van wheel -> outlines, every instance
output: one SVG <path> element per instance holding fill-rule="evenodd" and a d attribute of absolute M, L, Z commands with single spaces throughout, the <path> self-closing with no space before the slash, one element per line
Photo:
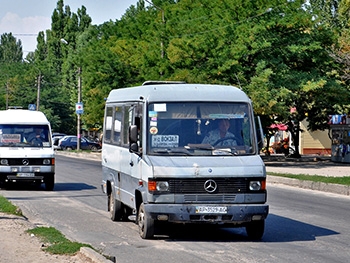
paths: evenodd
<path fill-rule="evenodd" d="M 141 205 L 140 205 L 137 217 L 137 221 L 139 229 L 139 233 L 142 239 L 149 239 L 153 237 L 154 236 L 154 232 L 155 224 L 154 220 L 148 216 L 147 215 L 144 208 L 144 204 L 142 202 Z"/>
<path fill-rule="evenodd" d="M 45 181 L 45 190 L 48 191 L 52 191 L 54 188 L 54 180 L 55 182 L 54 174 L 48 176 L 46 176 Z"/>
<path fill-rule="evenodd" d="M 115 199 L 115 196 L 113 190 L 108 196 L 108 201 L 110 217 L 112 221 L 120 221 L 123 217 L 123 205 L 120 201 Z"/>
<path fill-rule="evenodd" d="M 253 240 L 260 240 L 262 237 L 264 233 L 265 225 L 265 220 L 261 220 L 259 221 L 254 221 L 246 225 L 246 232 L 249 238 Z"/>

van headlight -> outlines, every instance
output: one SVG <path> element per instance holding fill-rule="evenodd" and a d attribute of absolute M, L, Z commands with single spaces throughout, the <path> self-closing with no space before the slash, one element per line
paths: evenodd
<path fill-rule="evenodd" d="M 6 159 L 1 159 L 0 164 L 3 165 L 8 165 L 8 160 Z"/>
<path fill-rule="evenodd" d="M 43 162 L 44 165 L 48 165 L 51 164 L 51 160 L 49 159 L 44 159 Z"/>
<path fill-rule="evenodd" d="M 148 183 L 148 188 L 149 192 L 165 192 L 169 191 L 169 182 L 167 181 L 154 181 L 150 180 Z"/>
<path fill-rule="evenodd" d="M 157 182 L 157 186 L 156 187 L 157 191 L 162 191 L 160 192 L 168 191 L 169 189 L 169 183 L 166 181 L 159 181 L 161 182 Z"/>
<path fill-rule="evenodd" d="M 262 190 L 262 185 L 261 181 L 250 181 L 249 184 L 249 190 L 253 191 L 257 191 Z"/>

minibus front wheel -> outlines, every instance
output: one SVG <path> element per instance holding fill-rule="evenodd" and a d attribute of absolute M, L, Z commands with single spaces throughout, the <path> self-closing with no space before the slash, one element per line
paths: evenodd
<path fill-rule="evenodd" d="M 138 229 L 139 227 L 139 233 L 142 239 L 149 239 L 153 238 L 155 225 L 154 219 L 147 215 L 145 211 L 144 205 L 142 202 L 139 207 L 137 219 Z"/>
<path fill-rule="evenodd" d="M 45 179 L 45 190 L 48 191 L 52 191 L 54 188 L 55 181 L 55 177 L 54 174 L 49 174 L 51 175 L 47 175 Z"/>
<path fill-rule="evenodd" d="M 245 228 L 246 228 L 246 232 L 249 238 L 253 240 L 260 240 L 262 237 L 264 233 L 265 227 L 265 220 L 260 220 L 258 221 L 253 221 L 247 224 Z"/>

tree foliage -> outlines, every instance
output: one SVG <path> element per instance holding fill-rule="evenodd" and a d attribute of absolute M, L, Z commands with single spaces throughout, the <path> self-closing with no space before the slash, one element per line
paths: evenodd
<path fill-rule="evenodd" d="M 350 105 L 349 78 L 350 74 L 349 43 L 349 17 L 350 0 L 311 0 L 307 2 L 300 0 L 291 1 L 279 0 L 159 0 L 149 1 L 141 0 L 134 6 L 130 6 L 120 20 L 109 21 L 93 27 L 87 10 L 83 5 L 75 14 L 62 0 L 58 0 L 57 5 L 52 14 L 51 29 L 38 35 L 36 51 L 28 56 L 23 80 L 11 78 L 11 94 L 27 89 L 28 98 L 22 104 L 34 101 L 39 71 L 42 78 L 42 108 L 49 114 L 56 130 L 74 133 L 75 129 L 75 105 L 77 98 L 78 68 L 82 69 L 82 100 L 84 104 L 83 129 L 100 128 L 103 122 L 104 101 L 111 89 L 137 85 L 146 80 L 182 80 L 192 83 L 214 83 L 236 85 L 245 91 L 253 101 L 255 112 L 261 116 L 266 134 L 270 125 L 277 122 L 289 123 L 290 129 L 296 142 L 300 131 L 299 124 L 304 119 L 308 120 L 310 130 L 327 129 L 328 114 L 347 113 Z M 6 35 L 12 47 L 12 54 L 17 54 L 15 46 L 21 49 L 19 43 Z M 4 57 L 1 43 L 0 60 Z M 12 89 L 12 85 L 23 88 Z"/>

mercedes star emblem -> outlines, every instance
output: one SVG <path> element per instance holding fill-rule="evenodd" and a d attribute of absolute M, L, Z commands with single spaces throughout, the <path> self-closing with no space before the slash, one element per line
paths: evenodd
<path fill-rule="evenodd" d="M 216 191 L 217 187 L 217 185 L 215 181 L 211 179 L 207 180 L 204 184 L 204 188 L 208 193 L 212 193 Z"/>

